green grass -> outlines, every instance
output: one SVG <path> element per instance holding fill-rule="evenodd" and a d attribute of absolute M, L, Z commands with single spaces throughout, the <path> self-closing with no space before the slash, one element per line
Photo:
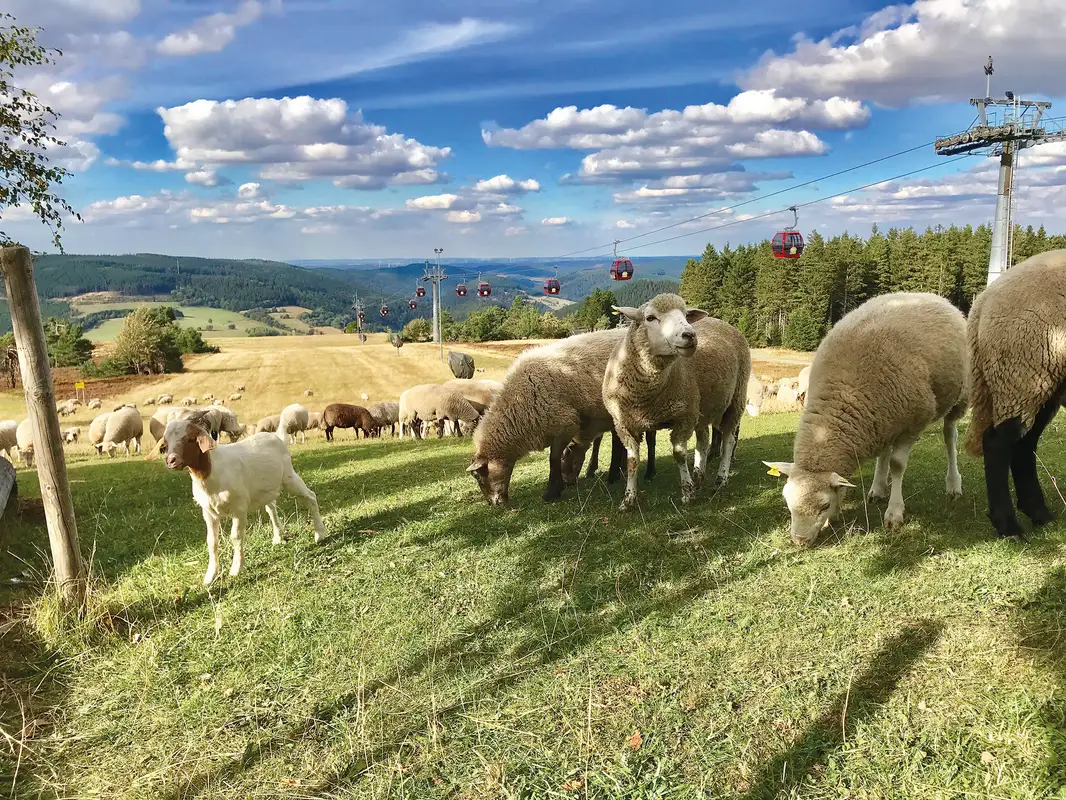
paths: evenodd
<path fill-rule="evenodd" d="M 77 310 L 84 314 L 113 309 L 133 309 L 146 306 L 155 306 L 170 305 L 181 311 L 185 316 L 177 322 L 182 326 L 204 328 L 203 335 L 208 338 L 223 337 L 246 337 L 247 330 L 260 324 L 236 312 L 216 308 L 178 305 L 172 303 L 152 302 L 115 302 L 98 304 L 77 304 Z M 107 320 L 87 333 L 87 338 L 94 342 L 106 342 L 113 341 L 123 326 L 124 320 L 120 318 Z M 228 330 L 227 325 L 232 323 L 236 325 L 236 330 Z M 214 325 L 212 331 L 205 330 L 208 324 Z"/>
<path fill-rule="evenodd" d="M 203 523 L 190 497 L 188 477 L 138 459 L 105 464 L 81 460 L 70 466 L 82 542 L 98 577 L 93 632 L 51 637 L 22 624 L 0 640 L 0 727 L 17 742 L 27 726 L 32 733 L 21 752 L 0 745 L 0 793 L 18 797 L 185 798 L 546 798 L 1023 798 L 1066 797 L 1066 712 L 1062 631 L 1066 610 L 1061 525 L 1020 544 L 995 540 L 985 517 L 980 462 L 962 458 L 966 497 L 952 504 L 943 498 L 943 446 L 933 430 L 916 447 L 907 475 L 908 525 L 889 534 L 855 496 L 845 506 L 844 519 L 820 547 L 801 551 L 788 542 L 785 503 L 760 461 L 789 455 L 795 416 L 747 419 L 730 486 L 683 509 L 665 443 L 655 484 L 642 492 L 640 513 L 618 514 L 621 487 L 590 480 L 558 505 L 540 503 L 546 457 L 525 459 L 516 471 L 511 510 L 489 509 L 466 474 L 468 441 L 316 444 L 296 448 L 295 466 L 318 495 L 331 539 L 315 547 L 306 518 L 287 500 L 290 541 L 273 548 L 265 517 L 252 528 L 243 574 L 209 593 L 198 584 L 206 562 Z M 0 608 L 38 594 L 46 536 L 39 526 L 15 522 L 0 533 L 0 575 L 19 575 L 27 584 L 0 587 Z M 1047 433 L 1040 454 L 1053 473 L 1066 462 L 1063 421 Z M 35 476 L 22 472 L 22 494 L 36 496 Z"/>

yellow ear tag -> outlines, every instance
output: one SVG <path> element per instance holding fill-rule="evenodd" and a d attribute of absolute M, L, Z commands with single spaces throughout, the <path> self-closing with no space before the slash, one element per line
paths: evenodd
<path fill-rule="evenodd" d="M 767 474 L 771 476 L 780 476 L 781 474 L 779 470 L 775 467 L 771 467 Z"/>

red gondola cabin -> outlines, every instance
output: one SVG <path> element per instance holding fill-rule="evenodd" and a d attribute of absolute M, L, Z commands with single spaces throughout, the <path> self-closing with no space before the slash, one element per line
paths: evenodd
<path fill-rule="evenodd" d="M 774 236 L 771 243 L 773 257 L 781 259 L 797 259 L 802 255 L 804 247 L 804 241 L 801 233 L 793 230 L 777 232 Z"/>
<path fill-rule="evenodd" d="M 492 292 L 491 285 L 487 282 L 478 282 L 478 287 L 477 292 L 479 297 L 489 297 Z"/>
<path fill-rule="evenodd" d="M 467 296 L 467 286 L 461 283 L 456 286 L 456 296 L 463 297 Z"/>
<path fill-rule="evenodd" d="M 544 295 L 560 295 L 561 287 L 559 280 L 555 278 L 551 278 L 549 279 L 545 279 L 543 286 Z"/>
<path fill-rule="evenodd" d="M 422 298 L 426 296 L 426 291 L 425 287 L 421 286 L 416 286 L 416 295 L 418 298 Z"/>
<path fill-rule="evenodd" d="M 359 311 L 357 317 L 358 315 L 358 320 L 360 324 L 366 323 L 365 322 L 365 314 L 363 311 Z"/>
<path fill-rule="evenodd" d="M 613 280 L 631 280 L 634 270 L 632 263 L 629 259 L 615 259 L 610 269 L 610 274 Z"/>
<path fill-rule="evenodd" d="M 389 313 L 389 309 L 386 304 L 382 304 L 379 310 L 380 317 L 387 317 Z"/>
<path fill-rule="evenodd" d="M 414 310 L 417 309 L 418 303 L 413 299 L 408 302 L 408 306 L 410 310 Z"/>

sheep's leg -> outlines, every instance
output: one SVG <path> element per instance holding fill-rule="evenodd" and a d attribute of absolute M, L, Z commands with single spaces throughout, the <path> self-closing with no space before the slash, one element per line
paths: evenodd
<path fill-rule="evenodd" d="M 732 458 L 737 439 L 737 427 L 731 426 L 722 434 L 721 449 L 718 471 L 716 478 L 716 485 L 720 487 L 727 484 L 729 476 Z"/>
<path fill-rule="evenodd" d="M 909 458 L 909 453 L 916 440 L 911 439 L 897 442 L 893 448 L 889 463 L 891 486 L 889 503 L 884 516 L 884 524 L 887 529 L 897 528 L 903 524 L 905 506 L 902 490 L 903 479 Z"/>
<path fill-rule="evenodd" d="M 207 543 L 209 562 L 203 581 L 204 585 L 211 585 L 218 573 L 218 548 L 220 532 L 220 521 L 217 516 L 205 510 L 203 514 L 207 529 Z"/>
<path fill-rule="evenodd" d="M 636 506 L 637 496 L 637 473 L 639 465 L 639 449 L 642 436 L 641 432 L 634 433 L 618 428 L 618 435 L 626 450 L 627 456 L 627 481 L 625 494 L 619 508 L 623 512 Z"/>
<path fill-rule="evenodd" d="M 656 433 L 655 429 L 649 429 L 645 435 L 647 447 L 647 463 L 644 476 L 645 482 L 650 482 L 654 477 L 656 473 L 656 460 L 655 456 L 656 442 Z"/>
<path fill-rule="evenodd" d="M 1016 417 L 1002 423 L 998 426 L 991 426 L 984 431 L 982 438 L 987 495 L 989 508 L 988 515 L 999 536 L 1004 537 L 1018 537 L 1023 535 L 1023 530 L 1016 516 L 1010 490 L 1010 474 L 1014 447 L 1022 437 L 1020 420 Z"/>
<path fill-rule="evenodd" d="M 611 458 L 608 471 L 607 483 L 610 484 L 616 483 L 621 477 L 626 458 L 626 449 L 617 433 L 612 432 L 611 448 Z"/>
<path fill-rule="evenodd" d="M 602 434 L 594 439 L 592 445 L 592 449 L 589 462 L 585 472 L 585 477 L 589 478 L 593 477 L 598 469 L 598 461 L 600 448 L 603 438 Z"/>
<path fill-rule="evenodd" d="M 1014 479 L 1018 508 L 1029 517 L 1034 526 L 1041 526 L 1054 521 L 1055 516 L 1047 506 L 1038 477 L 1036 462 L 1036 450 L 1040 436 L 1059 408 L 1059 400 L 1053 399 L 1043 406 L 1038 413 L 1033 426 L 1015 446 L 1011 461 L 1011 469 Z"/>
<path fill-rule="evenodd" d="M 696 488 L 690 473 L 688 463 L 688 441 L 693 431 L 687 428 L 683 429 L 674 427 L 671 431 L 671 442 L 674 459 L 678 467 L 682 494 L 681 500 L 683 504 L 689 503 L 693 500 Z"/>
<path fill-rule="evenodd" d="M 709 457 L 711 433 L 707 426 L 697 427 L 696 434 L 696 447 L 694 457 L 693 480 L 694 486 L 698 489 L 702 484 L 705 476 L 706 468 Z"/>
<path fill-rule="evenodd" d="M 314 524 L 314 539 L 317 544 L 326 536 L 323 522 L 315 493 L 308 488 L 302 479 L 295 471 L 290 469 L 288 476 L 283 480 L 284 488 L 289 492 L 297 496 L 310 513 Z"/>
<path fill-rule="evenodd" d="M 556 437 L 552 442 L 549 453 L 549 476 L 546 488 L 542 496 L 543 502 L 551 502 L 560 498 L 566 485 L 563 476 L 562 459 L 563 453 L 569 442 L 563 437 Z"/>
<path fill-rule="evenodd" d="M 888 497 L 890 488 L 889 479 L 889 466 L 893 450 L 891 446 L 885 448 L 883 452 L 879 454 L 876 461 L 873 481 L 867 496 L 868 501 L 880 501 L 884 500 Z"/>
<path fill-rule="evenodd" d="M 273 532 L 273 544 L 277 545 L 283 542 L 284 529 L 283 524 L 278 515 L 276 501 L 266 505 L 265 509 L 272 526 Z"/>
<path fill-rule="evenodd" d="M 243 550 L 244 536 L 246 528 L 246 519 L 242 516 L 234 516 L 232 523 L 231 537 L 233 548 L 233 556 L 229 576 L 236 577 L 239 573 L 243 563 Z"/>
<path fill-rule="evenodd" d="M 943 428 L 943 434 L 947 457 L 946 490 L 948 496 L 952 498 L 962 497 L 962 481 L 957 462 L 957 418 L 945 417 Z"/>

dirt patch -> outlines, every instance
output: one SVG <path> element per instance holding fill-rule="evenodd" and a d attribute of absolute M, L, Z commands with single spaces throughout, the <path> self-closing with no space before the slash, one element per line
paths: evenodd
<path fill-rule="evenodd" d="M 449 349 L 475 353 L 482 352 L 513 358 L 528 349 L 546 344 L 557 340 L 522 340 L 520 341 L 506 341 L 475 343 L 455 343 Z"/>

